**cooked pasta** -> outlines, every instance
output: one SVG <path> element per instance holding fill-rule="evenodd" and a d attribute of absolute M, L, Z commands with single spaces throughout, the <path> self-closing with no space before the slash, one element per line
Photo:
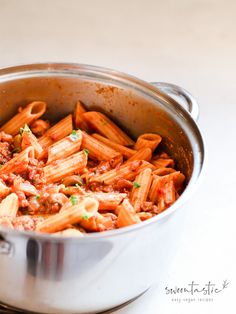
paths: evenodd
<path fill-rule="evenodd" d="M 132 139 L 127 136 L 124 131 L 123 131 L 114 123 L 106 116 L 99 112 L 91 111 L 83 114 L 83 116 L 91 127 L 91 128 L 96 130 L 97 132 L 118 144 L 126 146 L 132 146 L 134 143 Z"/>
<path fill-rule="evenodd" d="M 18 130 L 26 124 L 30 124 L 31 123 L 43 115 L 46 109 L 46 103 L 41 101 L 34 101 L 28 105 L 22 110 L 21 106 L 18 114 L 17 114 L 5 124 L 1 127 L 0 131 L 3 131 L 8 134 L 15 135 L 20 131 Z"/>
<path fill-rule="evenodd" d="M 85 131 L 89 131 L 89 127 L 83 115 L 86 111 L 84 107 L 83 106 L 79 100 L 76 105 L 75 111 L 74 113 L 74 117 L 75 127 L 78 128 L 79 128 Z"/>
<path fill-rule="evenodd" d="M 2 126 L 0 130 L 0 227 L 11 228 L 19 230 L 47 233 L 55 236 L 76 237 L 82 237 L 91 232 L 102 232 L 136 224 L 160 214 L 175 202 L 184 188 L 185 176 L 175 168 L 175 163 L 172 157 L 161 151 L 159 144 L 162 139 L 160 135 L 151 133 L 141 134 L 135 142 L 122 130 L 104 114 L 94 111 L 87 111 L 79 100 L 76 105 L 74 113 L 69 114 L 53 125 L 42 116 L 46 109 L 46 103 L 35 100 L 24 108 L 19 108 L 19 113 Z"/>

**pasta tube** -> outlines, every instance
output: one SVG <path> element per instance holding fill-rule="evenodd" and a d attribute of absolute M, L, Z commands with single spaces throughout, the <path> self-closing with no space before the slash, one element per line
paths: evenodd
<path fill-rule="evenodd" d="M 74 205 L 71 206 L 65 210 L 46 219 L 41 223 L 37 226 L 37 231 L 50 233 L 54 233 L 61 230 L 65 229 L 68 224 L 72 224 L 78 223 L 84 219 L 87 219 L 92 216 L 97 212 L 98 208 L 98 201 L 92 198 L 87 197 L 82 200 L 78 201 L 78 203 Z"/>
<path fill-rule="evenodd" d="M 86 111 L 84 107 L 83 106 L 79 100 L 76 105 L 75 111 L 74 114 L 74 119 L 76 128 L 79 128 L 85 131 L 88 131 L 89 129 L 89 127 L 83 115 Z"/>
<path fill-rule="evenodd" d="M 152 180 L 152 171 L 150 168 L 146 168 L 138 174 L 138 175 L 135 179 L 135 183 L 134 181 L 133 186 L 130 197 L 131 204 L 133 205 L 135 211 L 139 213 L 141 205 L 146 201 L 150 188 Z"/>
<path fill-rule="evenodd" d="M 122 155 L 113 149 L 107 146 L 101 142 L 89 135 L 85 132 L 83 132 L 82 144 L 82 148 L 88 150 L 89 152 L 89 157 L 93 159 L 97 159 L 101 161 L 110 161 L 111 165 L 114 166 L 123 161 L 122 156 Z"/>
<path fill-rule="evenodd" d="M 39 192 L 37 190 L 34 185 L 27 181 L 23 182 L 22 179 L 18 178 L 16 178 L 13 183 L 14 189 L 16 191 L 20 191 L 24 192 L 25 195 L 38 195 Z"/>
<path fill-rule="evenodd" d="M 62 231 L 54 233 L 54 235 L 57 235 L 69 237 L 80 237 L 84 236 L 82 232 L 77 229 L 73 228 L 70 228 L 66 229 Z"/>
<path fill-rule="evenodd" d="M 16 217 L 18 211 L 19 205 L 19 203 L 17 195 L 15 193 L 11 193 L 5 198 L 4 198 L 0 204 L 0 216 L 8 216 L 13 218 Z"/>
<path fill-rule="evenodd" d="M 52 163 L 53 161 L 67 157 L 80 150 L 81 145 L 82 141 L 82 134 L 80 130 L 76 131 L 72 131 L 72 133 L 68 136 L 64 138 L 52 145 L 48 148 L 48 153 L 47 164 Z"/>
<path fill-rule="evenodd" d="M 144 169 L 147 168 L 154 169 L 154 166 L 149 163 L 145 161 L 133 161 L 123 165 L 116 169 L 113 169 L 107 172 L 100 175 L 96 176 L 90 178 L 90 183 L 94 182 L 98 182 L 106 184 L 113 184 L 117 179 L 122 178 L 133 181 L 136 176 L 139 173 Z"/>
<path fill-rule="evenodd" d="M 95 214 L 95 215 L 88 218 L 89 219 L 84 219 L 80 221 L 80 224 L 85 230 L 95 232 L 99 232 L 107 230 L 110 230 L 114 228 L 113 220 L 112 220 L 111 216 L 107 217 L 104 216 L 106 215 L 102 215 L 98 213 Z"/>
<path fill-rule="evenodd" d="M 135 155 L 136 151 L 132 149 L 116 143 L 115 142 L 100 135 L 96 133 L 95 133 L 91 136 L 93 137 L 106 145 L 110 147 L 116 151 L 122 154 L 124 157 L 129 158 Z"/>
<path fill-rule="evenodd" d="M 80 151 L 82 152 L 76 153 L 64 159 L 57 160 L 57 161 L 44 167 L 43 169 L 44 173 L 44 178 L 47 183 L 57 182 L 65 177 L 76 173 L 80 173 L 86 166 L 87 162 L 87 155 L 84 151 Z"/>
<path fill-rule="evenodd" d="M 134 224 L 141 222 L 141 221 L 139 217 L 131 204 L 128 199 L 125 199 L 120 207 L 120 208 L 117 221 L 117 225 L 119 228 L 122 227 L 128 226 Z"/>
<path fill-rule="evenodd" d="M 142 148 L 151 148 L 152 152 L 154 151 L 161 141 L 162 139 L 160 135 L 150 133 L 146 133 L 139 136 L 135 144 L 135 148 L 136 150 L 140 150 Z"/>
<path fill-rule="evenodd" d="M 30 128 L 26 125 L 25 124 L 22 134 L 21 146 L 22 150 L 23 150 L 28 147 L 31 146 L 35 149 L 34 150 L 36 158 L 41 154 L 42 154 L 43 150 L 41 145 L 39 144 L 37 139 L 33 133 L 31 132 Z"/>
<path fill-rule="evenodd" d="M 43 136 L 39 138 L 39 142 L 42 147 L 45 148 L 51 145 L 55 142 L 59 140 L 72 133 L 73 128 L 72 121 L 72 115 L 70 114 L 61 120 L 49 129 L 47 131 Z"/>
<path fill-rule="evenodd" d="M 137 212 L 139 219 L 140 217 L 141 221 L 144 221 L 153 217 L 153 214 L 148 212 L 139 212 L 138 214 Z"/>
<path fill-rule="evenodd" d="M 167 175 L 171 173 L 176 172 L 176 170 L 172 168 L 168 168 L 164 167 L 165 168 L 159 168 L 153 171 L 153 174 L 160 176 L 162 176 Z"/>
<path fill-rule="evenodd" d="M 150 161 L 152 157 L 152 151 L 151 149 L 147 147 L 148 148 L 142 148 L 135 153 L 134 155 L 129 158 L 126 162 L 128 162 L 136 160 L 143 160 Z"/>
<path fill-rule="evenodd" d="M 105 115 L 99 112 L 91 111 L 83 114 L 83 116 L 86 120 L 89 125 L 99 133 L 104 136 L 113 141 L 121 145 L 128 146 L 132 146 L 134 143 L 132 139 L 130 138 L 114 123 Z"/>
<path fill-rule="evenodd" d="M 1 127 L 0 131 L 4 131 L 6 133 L 13 135 L 15 135 L 19 133 L 19 129 L 25 125 L 25 124 L 29 124 L 43 115 L 46 109 L 46 103 L 41 101 L 34 101 L 26 106 L 22 111 L 17 114 L 5 124 Z"/>
<path fill-rule="evenodd" d="M 30 158 L 34 158 L 34 150 L 32 146 L 30 146 L 24 150 L 12 159 L 3 165 L 0 169 L 0 174 L 5 173 L 5 174 L 10 173 L 20 173 L 24 172 L 28 168 L 29 160 Z"/>
<path fill-rule="evenodd" d="M 106 193 L 99 192 L 91 194 L 91 197 L 94 197 L 99 203 L 99 210 L 114 210 L 118 207 L 117 206 L 121 204 L 121 203 L 127 195 L 126 193 Z"/>
<path fill-rule="evenodd" d="M 164 176 L 158 176 L 154 175 L 154 178 L 150 189 L 149 196 L 150 200 L 157 204 L 158 206 L 158 213 L 162 212 L 164 210 L 168 207 L 175 202 L 177 193 L 181 188 L 185 179 L 185 176 L 181 173 L 180 174 L 179 170 Z"/>
<path fill-rule="evenodd" d="M 159 159 L 152 159 L 151 162 L 156 168 L 173 167 L 172 168 L 174 167 L 174 160 L 170 158 L 166 159 L 162 158 L 157 158 Z"/>

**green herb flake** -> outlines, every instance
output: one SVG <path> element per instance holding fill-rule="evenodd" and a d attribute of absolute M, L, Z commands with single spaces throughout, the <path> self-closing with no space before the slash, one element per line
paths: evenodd
<path fill-rule="evenodd" d="M 71 134 L 70 133 L 69 137 L 74 143 L 79 137 L 74 129 Z"/>
<path fill-rule="evenodd" d="M 30 133 L 31 131 L 28 125 L 26 124 L 25 123 L 24 130 L 25 132 Z"/>
<path fill-rule="evenodd" d="M 142 186 L 137 182 L 133 182 L 134 189 L 135 188 L 140 188 Z"/>
<path fill-rule="evenodd" d="M 83 214 L 82 219 L 87 220 L 89 219 L 89 216 L 88 215 L 84 215 Z"/>
<path fill-rule="evenodd" d="M 25 123 L 24 128 L 20 128 L 20 135 L 24 134 L 22 133 L 25 132 L 29 134 L 31 131 L 28 125 L 26 124 Z"/>
<path fill-rule="evenodd" d="M 70 200 L 72 204 L 73 205 L 74 205 L 78 204 L 78 200 L 76 196 L 72 195 L 70 198 Z"/>
<path fill-rule="evenodd" d="M 78 183 L 77 184 L 76 182 L 75 187 L 80 188 L 81 185 Z"/>
<path fill-rule="evenodd" d="M 85 149 L 83 150 L 85 155 L 88 156 L 89 154 L 89 150 L 87 149 Z"/>
<path fill-rule="evenodd" d="M 36 195 L 35 197 L 37 201 L 38 200 L 40 199 L 40 195 Z"/>

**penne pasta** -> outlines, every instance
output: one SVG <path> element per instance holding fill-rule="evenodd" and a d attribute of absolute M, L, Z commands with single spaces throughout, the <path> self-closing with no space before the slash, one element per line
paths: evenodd
<path fill-rule="evenodd" d="M 68 136 L 58 141 L 54 144 L 50 146 L 49 145 L 48 151 L 47 164 L 49 164 L 56 160 L 60 159 L 65 158 L 79 151 L 81 146 L 82 140 L 82 134 L 80 130 L 76 131 L 72 131 L 72 133 Z"/>
<path fill-rule="evenodd" d="M 162 212 L 164 210 L 168 207 L 175 202 L 177 193 L 181 188 L 185 179 L 184 175 L 177 171 L 174 172 L 164 176 L 158 176 L 154 175 L 154 177 L 150 190 L 149 194 L 149 198 L 150 200 L 158 205 L 158 213 Z"/>
<path fill-rule="evenodd" d="M 156 168 L 160 168 L 169 167 L 173 168 L 174 167 L 174 163 L 173 159 L 169 158 L 170 159 L 157 158 L 159 159 L 152 159 L 151 162 Z"/>
<path fill-rule="evenodd" d="M 148 212 L 141 212 L 137 213 L 137 214 L 141 221 L 144 221 L 153 217 L 153 214 Z"/>
<path fill-rule="evenodd" d="M 54 233 L 61 230 L 65 229 L 67 225 L 72 224 L 72 225 L 80 222 L 84 219 L 88 219 L 88 217 L 92 216 L 97 212 L 98 208 L 98 201 L 92 198 L 87 197 L 82 200 L 78 201 L 78 204 L 72 205 L 65 210 L 48 218 L 38 225 L 37 230 L 37 231 L 50 233 Z"/>
<path fill-rule="evenodd" d="M 101 193 L 94 193 L 90 195 L 92 197 L 96 199 L 99 203 L 99 210 L 115 210 L 121 203 L 127 195 L 126 193 L 103 193 L 99 192 Z"/>
<path fill-rule="evenodd" d="M 32 146 L 34 150 L 36 158 L 40 155 L 42 154 L 43 150 L 42 146 L 39 143 L 37 139 L 33 133 L 31 132 L 30 128 L 26 125 L 25 125 L 22 133 L 21 148 L 23 150 L 27 148 L 28 147 Z"/>
<path fill-rule="evenodd" d="M 137 151 L 136 151 L 132 149 L 116 143 L 96 133 L 95 133 L 91 136 L 103 143 L 109 147 L 110 147 L 116 151 L 122 154 L 125 158 L 129 158 L 135 155 Z"/>
<path fill-rule="evenodd" d="M 148 148 L 142 148 L 135 153 L 134 155 L 129 158 L 126 162 L 128 162 L 136 160 L 143 160 L 150 161 L 152 157 L 152 151 L 151 149 L 147 147 Z"/>
<path fill-rule="evenodd" d="M 89 157 L 93 159 L 96 159 L 102 161 L 110 161 L 110 163 L 113 167 L 119 163 L 122 163 L 123 159 L 122 160 L 122 155 L 118 152 L 99 141 L 86 133 L 87 132 L 81 132 L 83 133 L 82 144 L 82 149 L 87 149 L 89 153 Z"/>
<path fill-rule="evenodd" d="M 35 186 L 31 184 L 32 183 L 25 181 L 26 182 L 22 182 L 22 180 L 18 178 L 16 178 L 13 183 L 14 191 L 21 191 L 26 195 L 38 195 L 39 193 L 35 187 Z"/>
<path fill-rule="evenodd" d="M 16 156 L 6 163 L 0 168 L 0 174 L 15 173 L 22 173 L 26 171 L 28 167 L 29 161 L 30 158 L 34 158 L 34 150 L 32 146 L 30 146 L 24 150 Z"/>
<path fill-rule="evenodd" d="M 38 118 L 45 110 L 46 104 L 42 102 L 34 102 L 30 104 L 3 126 L 0 135 L 0 226 L 21 230 L 49 233 L 55 236 L 76 237 L 86 236 L 89 232 L 102 232 L 136 224 L 156 216 L 173 204 L 179 197 L 184 187 L 185 176 L 175 168 L 175 161 L 158 146 L 162 139 L 160 135 L 148 133 L 140 135 L 135 143 L 114 123 L 106 115 L 94 111 L 88 112 L 78 100 L 72 119 L 72 113 L 53 125 L 50 121 Z M 75 126 L 80 130 L 73 130 L 73 121 Z M 4 131 L 9 129 L 9 134 Z"/>
<path fill-rule="evenodd" d="M 15 193 L 11 193 L 5 198 L 4 198 L 0 204 L 0 217 L 2 216 L 6 216 L 14 218 L 17 214 L 19 206 L 19 203 L 17 195 Z"/>
<path fill-rule="evenodd" d="M 89 127 L 83 115 L 86 111 L 84 107 L 83 106 L 79 100 L 76 105 L 75 111 L 74 114 L 74 119 L 76 128 L 79 128 L 87 132 L 89 129 Z"/>
<path fill-rule="evenodd" d="M 52 164 L 50 164 L 44 167 L 43 172 L 44 170 L 44 178 L 47 183 L 57 182 L 57 181 L 61 180 L 67 176 L 78 173 L 81 173 L 86 166 L 87 162 L 87 154 L 83 151 L 80 152 L 72 155 L 64 159 L 60 160 L 58 160 Z"/>
<path fill-rule="evenodd" d="M 102 232 L 100 231 L 110 230 L 114 228 L 114 224 L 111 216 L 107 216 L 97 213 L 93 216 L 88 218 L 89 219 L 84 219 L 80 221 L 80 226 L 81 226 L 86 230 L 92 232 Z"/>
<path fill-rule="evenodd" d="M 72 121 L 72 115 L 70 114 L 67 116 L 49 129 L 48 130 L 43 136 L 39 138 L 39 142 L 42 147 L 45 148 L 51 145 L 55 142 L 59 140 L 72 133 L 73 128 Z"/>
<path fill-rule="evenodd" d="M 84 236 L 82 232 L 77 229 L 73 228 L 70 228 L 66 229 L 62 231 L 54 233 L 54 235 L 62 236 L 71 237 L 82 237 Z"/>
<path fill-rule="evenodd" d="M 165 168 L 159 168 L 153 171 L 153 174 L 160 176 L 162 176 L 167 175 L 171 173 L 176 172 L 176 170 L 172 168 L 168 168 L 164 167 Z"/>
<path fill-rule="evenodd" d="M 134 146 L 136 150 L 139 150 L 143 148 L 151 148 L 152 152 L 155 150 L 161 141 L 162 139 L 160 135 L 150 133 L 146 133 L 139 136 Z"/>
<path fill-rule="evenodd" d="M 181 171 L 170 171 L 172 172 L 162 177 L 164 181 L 167 180 L 173 180 L 173 181 L 175 185 L 176 190 L 179 191 L 181 188 L 185 180 L 185 176 L 181 173 L 179 172 Z M 154 175 L 154 172 L 153 173 Z"/>
<path fill-rule="evenodd" d="M 110 184 L 114 183 L 117 179 L 122 178 L 133 181 L 134 179 L 138 173 L 142 171 L 143 169 L 148 168 L 154 169 L 154 166 L 149 163 L 145 161 L 134 161 L 125 164 L 116 169 L 113 169 L 107 172 L 100 175 L 94 176 L 90 178 L 90 183 L 95 182 L 99 182 L 105 184 Z"/>
<path fill-rule="evenodd" d="M 152 171 L 150 168 L 146 168 L 138 174 L 138 175 L 135 179 L 131 193 L 130 198 L 131 203 L 133 206 L 135 211 L 139 213 L 141 205 L 146 201 L 150 188 L 152 180 Z"/>
<path fill-rule="evenodd" d="M 117 225 L 119 228 L 122 227 L 128 226 L 134 224 L 141 222 L 141 221 L 139 217 L 131 204 L 128 199 L 125 199 L 120 207 L 120 208 L 117 221 Z"/>
<path fill-rule="evenodd" d="M 114 123 L 105 115 L 99 112 L 91 111 L 83 114 L 83 116 L 91 127 L 91 128 L 95 130 L 102 135 L 118 144 L 126 146 L 132 146 L 134 143 L 132 139 L 130 138 Z"/>
<path fill-rule="evenodd" d="M 26 124 L 30 125 L 32 122 L 42 116 L 46 110 L 46 103 L 41 101 L 34 101 L 26 106 L 22 111 L 17 114 L 5 124 L 1 127 L 0 131 L 4 131 L 4 132 L 9 134 L 14 135 L 18 134 L 21 127 L 22 127 Z"/>

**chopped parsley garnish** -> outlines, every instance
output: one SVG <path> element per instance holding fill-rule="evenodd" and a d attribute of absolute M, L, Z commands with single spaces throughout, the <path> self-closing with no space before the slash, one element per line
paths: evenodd
<path fill-rule="evenodd" d="M 78 200 L 76 196 L 72 195 L 70 198 L 70 200 L 72 204 L 73 205 L 74 205 L 78 204 Z"/>
<path fill-rule="evenodd" d="M 20 135 L 24 134 L 23 133 L 23 132 L 27 132 L 29 134 L 31 131 L 28 125 L 26 124 L 25 123 L 24 128 L 20 128 Z"/>
<path fill-rule="evenodd" d="M 74 129 L 71 134 L 69 136 L 72 141 L 75 142 L 79 137 Z"/>
<path fill-rule="evenodd" d="M 82 219 L 87 220 L 89 219 L 89 216 L 88 215 L 84 215 L 83 214 Z"/>
<path fill-rule="evenodd" d="M 87 149 L 82 150 L 84 151 L 84 154 L 88 156 L 89 154 L 89 150 Z"/>
<path fill-rule="evenodd" d="M 133 186 L 136 188 L 140 188 L 142 186 L 137 182 L 133 182 Z"/>
<path fill-rule="evenodd" d="M 36 197 L 36 200 L 38 200 L 40 199 L 40 195 L 36 195 L 35 199 Z"/>

